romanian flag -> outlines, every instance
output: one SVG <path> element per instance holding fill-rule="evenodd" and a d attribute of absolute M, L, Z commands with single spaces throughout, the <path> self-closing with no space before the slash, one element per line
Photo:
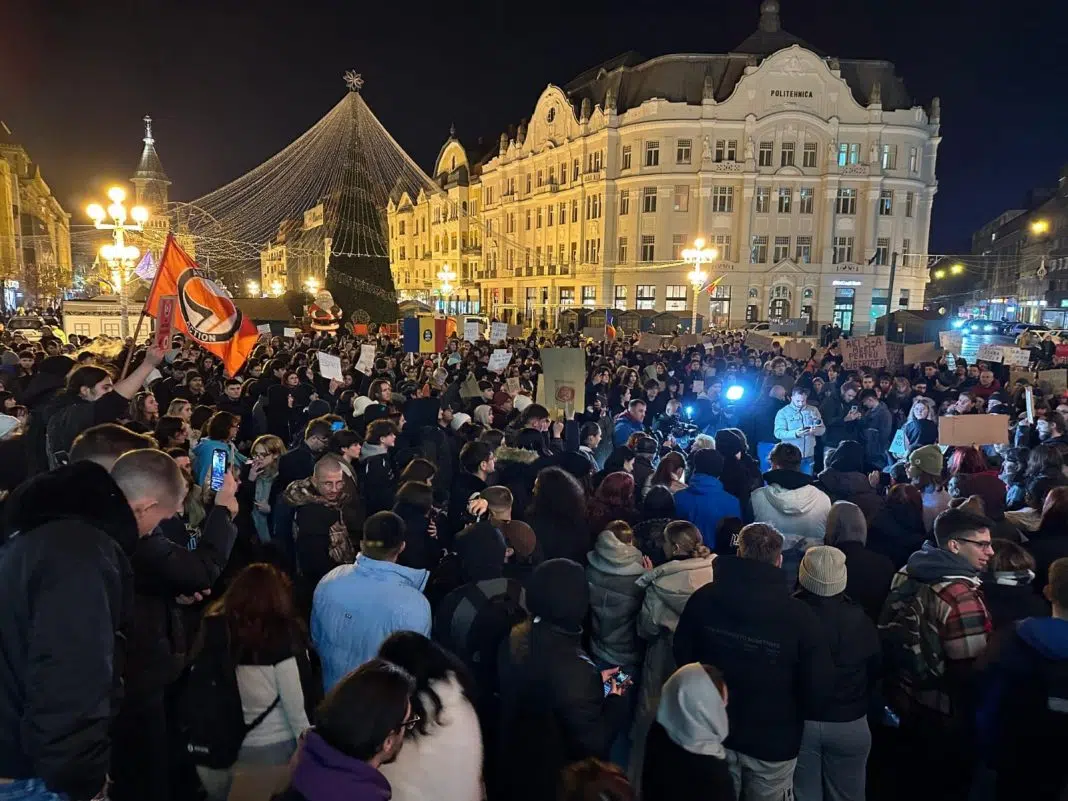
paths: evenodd
<path fill-rule="evenodd" d="M 175 316 L 174 327 L 206 350 L 223 360 L 226 373 L 232 376 L 238 372 L 247 360 L 259 337 L 256 325 L 239 311 L 230 295 L 178 245 L 173 236 L 168 236 L 145 306 L 145 314 L 158 317 L 161 297 L 176 296 L 178 312 Z"/>
<path fill-rule="evenodd" d="M 439 353 L 444 351 L 447 337 L 446 332 L 446 319 L 429 316 L 420 316 L 404 318 L 402 326 L 402 332 L 404 352 L 409 353 Z"/>

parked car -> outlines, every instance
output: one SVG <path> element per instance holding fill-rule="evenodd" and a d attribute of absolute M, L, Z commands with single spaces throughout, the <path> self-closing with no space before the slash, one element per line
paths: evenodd
<path fill-rule="evenodd" d="M 45 334 L 52 334 L 52 329 L 46 325 L 42 317 L 35 315 L 18 315 L 11 317 L 5 329 L 12 334 L 20 334 L 29 342 L 39 342 Z"/>
<path fill-rule="evenodd" d="M 1018 322 L 1009 325 L 1006 331 L 1007 335 L 1015 337 L 1018 336 L 1026 330 L 1044 334 L 1050 330 L 1046 325 Z"/>

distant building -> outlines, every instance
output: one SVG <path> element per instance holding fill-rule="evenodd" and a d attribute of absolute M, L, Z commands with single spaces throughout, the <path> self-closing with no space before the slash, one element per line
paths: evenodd
<path fill-rule="evenodd" d="M 170 219 L 168 205 L 170 180 L 165 172 L 155 147 L 155 140 L 152 133 L 152 118 L 146 115 L 143 119 L 145 126 L 142 154 L 135 172 L 131 180 L 135 187 L 134 205 L 144 206 L 151 212 L 143 236 L 144 245 L 152 251 L 158 259 L 170 230 Z"/>
<path fill-rule="evenodd" d="M 72 282 L 70 216 L 61 206 L 42 177 L 40 166 L 32 161 L 24 147 L 17 141 L 6 124 L 0 121 L 0 279 L 3 283 L 3 306 L 8 309 L 25 304 L 44 304 L 58 300 Z"/>
<path fill-rule="evenodd" d="M 687 312 L 695 301 L 681 253 L 699 237 L 718 250 L 718 260 L 705 268 L 722 283 L 697 299 L 699 313 L 719 326 L 740 326 L 747 321 L 807 317 L 814 326 L 832 322 L 858 334 L 869 330 L 874 319 L 894 309 L 923 309 L 929 231 L 936 181 L 940 104 L 936 97 L 928 110 L 913 102 L 889 61 L 830 58 L 780 27 L 778 0 L 762 1 L 759 29 L 727 54 L 671 54 L 647 60 L 631 52 L 589 70 L 561 88 L 549 84 L 537 101 L 530 120 L 486 155 L 465 150 L 453 135 L 440 152 L 433 174 L 448 196 L 397 197 L 387 208 L 392 272 L 400 297 L 435 298 L 441 266 L 447 263 L 458 276 L 449 310 L 477 297 L 485 313 L 512 322 L 555 322 L 562 309 L 577 307 Z M 899 253 L 893 298 L 889 298 L 889 264 Z"/>

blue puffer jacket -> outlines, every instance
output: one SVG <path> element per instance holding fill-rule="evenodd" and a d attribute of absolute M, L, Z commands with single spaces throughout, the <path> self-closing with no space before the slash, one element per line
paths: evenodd
<path fill-rule="evenodd" d="M 615 417 L 613 437 L 613 446 L 618 447 L 625 445 L 631 434 L 644 431 L 644 425 L 642 421 L 635 420 L 626 410 Z"/>
<path fill-rule="evenodd" d="M 695 473 L 686 489 L 676 493 L 674 497 L 677 517 L 694 523 L 701 532 L 705 544 L 711 549 L 715 548 L 715 532 L 719 521 L 725 517 L 742 517 L 739 499 L 727 492 L 718 478 L 702 473 Z"/>

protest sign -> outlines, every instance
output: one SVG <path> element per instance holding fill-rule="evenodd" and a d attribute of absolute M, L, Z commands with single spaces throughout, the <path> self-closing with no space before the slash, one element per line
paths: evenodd
<path fill-rule="evenodd" d="M 1026 367 L 1030 364 L 1031 356 L 1030 350 L 1008 346 L 1002 346 L 1003 359 L 1003 363 L 1007 365 Z"/>
<path fill-rule="evenodd" d="M 956 353 L 960 353 L 963 348 L 963 334 L 958 331 L 943 331 L 939 333 L 939 343 L 943 349 Z"/>
<path fill-rule="evenodd" d="M 507 349 L 494 349 L 490 356 L 487 368 L 490 372 L 494 372 L 501 373 L 507 367 L 511 360 L 512 355 Z"/>
<path fill-rule="evenodd" d="M 1034 377 L 1032 373 L 1026 369 L 1010 367 L 1009 372 L 1008 384 L 1007 389 L 1011 390 L 1015 387 L 1017 380 L 1022 379 L 1026 380 L 1029 384 L 1033 383 Z"/>
<path fill-rule="evenodd" d="M 520 378 L 516 376 L 508 378 L 505 383 L 508 394 L 514 397 L 518 395 L 521 389 Z"/>
<path fill-rule="evenodd" d="M 376 346 L 373 344 L 361 344 L 360 355 L 355 365 L 355 369 L 365 375 L 370 375 L 373 369 L 376 352 Z"/>
<path fill-rule="evenodd" d="M 904 426 L 898 429 L 888 450 L 890 454 L 898 458 L 903 458 L 908 454 L 905 445 L 905 441 Z"/>
<path fill-rule="evenodd" d="M 773 339 L 767 336 L 756 334 L 751 332 L 746 335 L 744 344 L 747 348 L 751 348 L 760 351 L 770 351 L 773 344 Z"/>
<path fill-rule="evenodd" d="M 697 379 L 692 382 L 692 393 L 699 395 L 704 392 L 705 388 L 705 381 Z"/>
<path fill-rule="evenodd" d="M 956 370 L 957 363 L 954 353 L 947 351 L 945 355 L 946 365 L 947 369 L 951 372 Z"/>
<path fill-rule="evenodd" d="M 283 329 L 283 336 L 287 338 L 297 338 L 301 335 L 299 329 L 287 327 Z"/>
<path fill-rule="evenodd" d="M 479 398 L 482 393 L 476 376 L 472 373 L 468 373 L 460 388 L 460 394 L 462 399 L 468 399 Z"/>
<path fill-rule="evenodd" d="M 785 355 L 789 358 L 799 360 L 808 360 L 811 355 L 812 350 L 811 346 L 808 342 L 800 340 L 791 340 L 783 343 L 783 350 Z"/>
<path fill-rule="evenodd" d="M 570 416 L 577 410 L 583 410 L 585 406 L 585 353 L 583 349 L 575 348 L 548 348 L 540 350 L 544 381 L 544 397 L 539 397 L 539 402 L 551 410 L 559 410 Z"/>
<path fill-rule="evenodd" d="M 701 343 L 701 339 L 699 335 L 695 334 L 684 333 L 676 336 L 675 343 L 682 351 L 688 348 L 695 347 Z"/>
<path fill-rule="evenodd" d="M 478 320 L 467 320 L 464 324 L 464 331 L 463 336 L 464 340 L 473 343 L 477 341 L 481 332 L 481 325 Z"/>
<path fill-rule="evenodd" d="M 519 325 L 509 324 L 507 327 L 507 336 L 513 339 L 517 339 L 523 337 L 523 327 Z"/>
<path fill-rule="evenodd" d="M 953 446 L 963 446 L 997 444 L 1005 444 L 1009 443 L 1008 432 L 1009 416 L 1000 414 L 969 414 L 965 415 L 940 416 L 938 426 L 938 440 L 940 445 Z"/>
<path fill-rule="evenodd" d="M 888 364 L 887 343 L 885 336 L 866 336 L 840 340 L 840 347 L 843 358 L 842 367 L 849 370 L 861 367 L 884 367 Z"/>
<path fill-rule="evenodd" d="M 1040 386 L 1048 387 L 1048 392 L 1059 395 L 1068 389 L 1068 370 L 1064 369 L 1039 371 L 1037 375 Z"/>
<path fill-rule="evenodd" d="M 269 323 L 257 325 L 257 330 L 260 334 L 271 335 L 271 327 Z"/>
<path fill-rule="evenodd" d="M 1028 424 L 1033 424 L 1035 419 L 1034 408 L 1034 401 L 1033 388 L 1030 386 L 1025 386 L 1025 397 L 1026 417 Z"/>
<path fill-rule="evenodd" d="M 1001 346 L 989 344 L 983 344 L 979 346 L 976 355 L 976 361 L 983 361 L 995 363 L 1001 363 L 1003 360 L 1003 350 Z"/>
<path fill-rule="evenodd" d="M 923 362 L 936 362 L 941 355 L 941 351 L 935 343 L 931 342 L 904 346 L 903 355 L 903 363 L 911 365 Z"/>
<path fill-rule="evenodd" d="M 328 354 L 321 351 L 317 353 L 321 376 L 325 378 L 339 381 L 343 381 L 340 358 L 339 356 Z"/>
<path fill-rule="evenodd" d="M 640 334 L 638 341 L 634 344 L 634 349 L 640 351 L 654 353 L 660 349 L 662 341 L 662 336 L 648 332 Z"/>
<path fill-rule="evenodd" d="M 604 341 L 606 338 L 606 329 L 602 326 L 593 326 L 583 328 L 582 333 L 583 336 L 598 342 Z"/>
<path fill-rule="evenodd" d="M 888 341 L 886 344 L 887 362 L 887 367 L 903 366 L 904 345 L 899 342 L 892 342 Z"/>
<path fill-rule="evenodd" d="M 162 296 L 159 300 L 159 310 L 156 322 L 156 329 L 154 345 L 157 349 L 164 351 L 170 350 L 172 333 L 174 326 L 174 318 L 177 305 L 177 296 Z"/>
<path fill-rule="evenodd" d="M 492 343 L 497 344 L 506 341 L 509 327 L 507 323 L 495 322 L 491 324 L 490 339 Z"/>

